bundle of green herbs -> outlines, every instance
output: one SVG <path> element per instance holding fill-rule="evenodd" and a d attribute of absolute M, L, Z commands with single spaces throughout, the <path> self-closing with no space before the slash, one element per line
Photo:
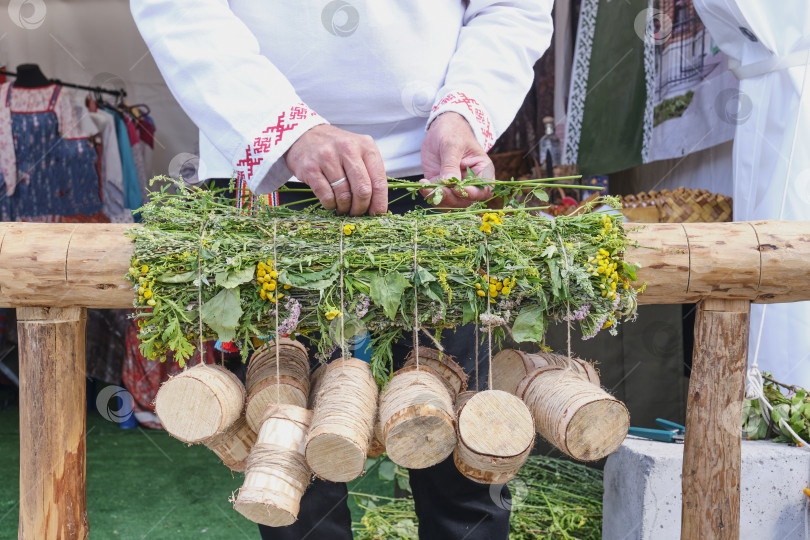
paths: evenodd
<path fill-rule="evenodd" d="M 763 393 L 773 411 L 763 413 L 763 407 L 758 399 L 745 399 L 743 403 L 743 436 L 750 440 L 768 439 L 772 438 L 774 442 L 802 444 L 789 430 L 786 425 L 804 441 L 810 440 L 810 397 L 805 389 L 797 386 L 782 383 L 774 379 L 770 373 L 766 372 L 763 376 Z"/>
<path fill-rule="evenodd" d="M 248 211 L 240 210 L 220 192 L 179 187 L 157 191 L 141 211 L 143 226 L 131 229 L 135 250 L 128 276 L 137 291 L 134 306 L 140 329 L 141 350 L 147 357 L 164 359 L 169 352 L 182 365 L 203 338 L 238 342 L 245 357 L 262 341 L 278 334 L 309 340 L 326 359 L 347 337 L 369 333 L 372 349 L 372 369 L 381 385 L 391 376 L 390 344 L 418 321 L 419 327 L 440 330 L 473 322 L 493 329 L 493 338 L 502 339 L 508 331 L 517 342 L 541 342 L 550 320 L 567 320 L 579 324 L 586 338 L 636 316 L 635 265 L 622 259 L 629 242 L 619 216 L 590 210 L 616 200 L 601 197 L 572 215 L 550 219 L 537 214 L 525 201 L 544 201 L 548 181 L 493 182 L 494 194 L 510 204 L 503 210 L 490 210 L 480 203 L 460 211 L 417 210 L 403 215 L 348 217 L 314 206 L 304 211 L 258 205 Z M 483 184 L 483 180 L 469 177 L 452 187 Z M 402 187 L 415 193 L 424 184 L 404 183 Z"/>
<path fill-rule="evenodd" d="M 597 540 L 601 538 L 602 515 L 602 472 L 584 465 L 560 459 L 542 456 L 531 456 L 516 478 L 508 482 L 511 498 L 502 500 L 500 488 L 491 490 L 495 504 L 511 510 L 509 539 L 514 540 L 525 540 L 541 538 L 556 538 L 572 540 Z M 409 540 L 418 538 L 418 519 L 415 512 L 413 499 L 409 497 L 391 498 L 362 493 L 352 493 L 356 502 L 365 512 L 359 523 L 352 524 L 356 539 L 363 540 L 387 540 L 394 539 Z M 407 483 L 407 470 L 394 467 L 387 468 L 397 470 L 389 475 L 401 485 Z M 380 477 L 384 478 L 384 471 L 380 466 Z M 405 475 L 406 481 L 401 481 L 401 475 Z"/>

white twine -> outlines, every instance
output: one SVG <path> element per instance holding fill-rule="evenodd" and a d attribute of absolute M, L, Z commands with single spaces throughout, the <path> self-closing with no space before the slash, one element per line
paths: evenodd
<path fill-rule="evenodd" d="M 280 349 L 281 345 L 279 333 L 279 312 L 278 308 L 280 289 L 280 285 L 276 276 L 276 287 L 275 291 L 276 299 L 274 303 L 275 307 L 275 336 L 276 344 L 275 348 L 276 364 L 276 403 L 280 404 Z M 278 277 L 277 262 L 277 222 L 274 218 L 273 223 L 273 269 Z"/>
<path fill-rule="evenodd" d="M 419 329 L 418 312 L 418 293 L 416 281 L 417 277 L 418 260 L 417 253 L 418 231 L 418 222 L 415 218 L 414 223 L 413 244 L 414 248 L 413 255 L 413 270 L 414 292 L 414 316 L 413 339 L 413 343 L 417 376 L 417 381 L 420 367 L 419 354 L 419 338 L 418 333 Z"/>

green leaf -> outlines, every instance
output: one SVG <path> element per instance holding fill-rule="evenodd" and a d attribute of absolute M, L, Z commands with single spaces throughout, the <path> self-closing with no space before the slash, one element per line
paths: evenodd
<path fill-rule="evenodd" d="M 758 432 L 761 421 L 762 423 L 762 418 L 759 416 L 753 416 L 749 418 L 749 419 L 744 428 L 747 437 L 753 440 L 759 439 Z"/>
<path fill-rule="evenodd" d="M 202 306 L 202 321 L 210 327 L 217 335 L 219 339 L 225 342 L 231 341 L 235 338 L 237 325 L 242 313 L 240 302 L 239 288 L 236 289 L 224 289 Z"/>
<path fill-rule="evenodd" d="M 621 266 L 622 266 L 627 277 L 632 281 L 636 281 L 637 277 L 636 272 L 641 267 L 631 264 L 624 261 L 620 261 Z"/>
<path fill-rule="evenodd" d="M 336 262 L 330 267 L 319 271 L 294 274 L 285 269 L 280 272 L 279 276 L 279 280 L 284 283 L 288 283 L 294 287 L 310 290 L 322 290 L 333 284 L 337 278 L 338 263 Z"/>
<path fill-rule="evenodd" d="M 542 258 L 549 258 L 553 256 L 557 251 L 557 247 L 556 246 L 552 244 L 553 245 L 548 245 L 544 250 L 541 255 Z"/>
<path fill-rule="evenodd" d="M 156 281 L 167 283 L 180 283 L 189 282 L 193 280 L 196 275 L 196 271 L 192 270 L 184 273 L 173 274 L 167 273 L 161 275 L 156 278 Z"/>
<path fill-rule="evenodd" d="M 396 466 L 393 462 L 389 460 L 385 460 L 380 464 L 379 469 L 379 477 L 384 480 L 393 481 L 395 477 L 396 471 Z"/>
<path fill-rule="evenodd" d="M 562 288 L 562 279 L 557 259 L 549 259 L 546 261 L 549 268 L 549 273 L 552 286 L 552 293 L 554 296 L 558 296 Z"/>
<path fill-rule="evenodd" d="M 398 477 L 396 478 L 398 486 L 401 490 L 411 493 L 412 491 L 409 480 L 409 477 L 406 475 L 401 474 L 396 476 Z"/>
<path fill-rule="evenodd" d="M 418 265 L 414 277 L 414 284 L 417 286 L 427 283 L 436 281 L 436 278 L 426 269 Z"/>
<path fill-rule="evenodd" d="M 476 311 L 473 299 L 469 299 L 462 303 L 463 320 L 462 323 L 464 325 L 475 320 L 476 316 Z"/>
<path fill-rule="evenodd" d="M 393 272 L 383 276 L 376 276 L 371 279 L 370 288 L 370 296 L 376 305 L 381 306 L 386 316 L 394 321 L 404 291 L 410 284 L 408 280 L 401 274 L 397 272 Z"/>
<path fill-rule="evenodd" d="M 216 285 L 228 289 L 236 287 L 253 279 L 255 268 L 251 266 L 240 270 L 233 270 L 216 273 Z"/>
<path fill-rule="evenodd" d="M 366 472 L 370 470 L 376 463 L 376 462 L 380 460 L 380 456 L 375 458 L 370 457 L 368 458 L 367 458 L 365 463 L 365 467 L 364 467 Z"/>
<path fill-rule="evenodd" d="M 180 324 L 177 318 L 172 318 L 168 323 L 163 331 L 162 338 L 164 342 L 168 342 L 175 338 L 176 335 L 181 332 Z"/>
<path fill-rule="evenodd" d="M 538 343 L 542 341 L 545 328 L 545 318 L 542 309 L 535 307 L 522 310 L 515 320 L 512 329 L 512 334 L 515 341 L 519 343 L 528 341 Z"/>

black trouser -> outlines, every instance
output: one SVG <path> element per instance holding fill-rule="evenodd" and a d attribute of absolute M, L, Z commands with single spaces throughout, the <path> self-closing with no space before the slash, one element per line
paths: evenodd
<path fill-rule="evenodd" d="M 459 539 L 474 540 L 507 539 L 509 530 L 509 505 L 503 502 L 511 500 L 508 486 L 489 486 L 471 481 L 457 471 L 451 456 L 445 461 L 427 469 L 410 470 L 410 482 L 419 523 L 419 537 L 424 540 L 448 540 Z M 329 540 L 352 539 L 351 518 L 347 503 L 348 494 L 346 484 L 315 479 L 303 495 L 297 521 L 288 527 L 269 527 L 258 525 L 263 540 Z M 478 356 L 478 385 L 476 385 L 475 354 L 476 341 L 474 325 L 467 325 L 455 331 L 445 330 L 442 335 L 442 344 L 448 354 L 453 356 L 469 376 L 469 388 L 485 388 L 488 374 L 488 362 L 484 347 Z M 402 364 L 411 347 L 411 340 L 406 337 L 393 344 L 392 351 L 395 364 Z M 418 194 L 416 202 L 407 196 L 388 206 L 393 213 L 402 213 L 414 209 L 422 199 Z M 280 193 L 280 204 L 313 197 L 305 192 Z M 393 200 L 404 194 L 390 191 L 388 200 Z M 310 361 L 314 366 L 317 361 L 311 357 Z"/>

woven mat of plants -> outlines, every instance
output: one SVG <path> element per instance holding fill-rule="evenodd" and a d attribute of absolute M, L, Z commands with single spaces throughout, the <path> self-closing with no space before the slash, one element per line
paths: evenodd
<path fill-rule="evenodd" d="M 597 540 L 601 539 L 602 515 L 603 475 L 601 471 L 576 463 L 560 459 L 541 456 L 532 456 L 520 471 L 517 477 L 508 483 L 512 499 L 501 499 L 499 490 L 494 490 L 494 503 L 511 510 L 509 540 L 547 539 L 586 540 Z M 388 498 L 356 493 L 355 500 L 365 512 L 359 523 L 353 523 L 354 537 L 359 540 L 418 539 L 418 522 L 412 497 Z"/>
<path fill-rule="evenodd" d="M 550 321 L 566 321 L 580 326 L 586 339 L 605 329 L 614 334 L 619 323 L 636 317 L 635 265 L 623 257 L 629 243 L 619 215 L 591 210 L 619 203 L 613 198 L 599 198 L 572 215 L 549 219 L 527 205 L 526 192 L 535 200 L 547 200 L 547 181 L 493 182 L 493 193 L 507 203 L 502 210 L 490 210 L 479 203 L 461 211 L 418 210 L 401 215 L 346 217 L 316 206 L 304 211 L 258 204 L 247 210 L 238 208 L 220 192 L 183 188 L 156 192 L 141 212 L 143 226 L 130 230 L 136 246 L 127 277 L 132 281 L 135 316 L 139 319 L 141 350 L 148 358 L 184 362 L 205 338 L 237 343 L 244 356 L 278 333 L 302 340 L 325 359 L 353 336 L 369 334 L 372 350 L 371 366 L 381 385 L 391 376 L 391 342 L 416 328 L 433 328 L 439 341 L 443 330 L 474 322 L 490 332 L 495 345 L 509 334 L 516 342 L 542 342 Z M 425 184 L 395 185 L 416 192 Z M 469 178 L 459 186 L 478 185 L 482 180 Z"/>

